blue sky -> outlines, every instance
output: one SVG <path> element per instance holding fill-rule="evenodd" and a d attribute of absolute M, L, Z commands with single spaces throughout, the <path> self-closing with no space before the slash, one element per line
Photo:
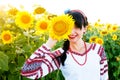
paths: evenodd
<path fill-rule="evenodd" d="M 87 15 L 89 22 L 93 22 L 98 21 L 96 20 L 100 18 L 103 23 L 115 23 L 120 24 L 120 10 L 119 12 L 120 4 L 119 6 L 120 0 L 0 0 L 0 5 L 7 5 L 8 3 L 14 6 L 19 7 L 20 3 L 21 4 L 25 7 L 26 10 L 31 11 L 32 9 L 33 4 L 37 4 L 42 6 L 46 8 L 47 10 L 48 11 L 52 13 L 59 14 L 61 14 L 65 11 L 63 10 L 70 9 L 79 9 L 81 10 Z"/>

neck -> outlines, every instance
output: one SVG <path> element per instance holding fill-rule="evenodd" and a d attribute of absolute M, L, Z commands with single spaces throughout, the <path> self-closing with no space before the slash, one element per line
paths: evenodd
<path fill-rule="evenodd" d="M 79 52 L 83 51 L 84 47 L 84 42 L 81 38 L 80 40 L 74 43 L 70 42 L 70 48 L 75 51 L 79 51 Z"/>

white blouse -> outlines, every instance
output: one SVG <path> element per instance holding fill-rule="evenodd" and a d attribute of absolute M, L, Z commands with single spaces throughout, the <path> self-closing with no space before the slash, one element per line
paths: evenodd
<path fill-rule="evenodd" d="M 29 59 L 27 59 L 27 60 L 22 68 L 21 73 L 22 75 L 27 77 L 28 78 L 33 79 L 37 79 L 41 77 L 43 77 L 48 74 L 52 72 L 57 69 L 59 69 L 61 70 L 63 75 L 65 79 L 66 80 L 108 80 L 108 67 L 107 60 L 105 55 L 104 48 L 98 44 L 94 44 L 94 42 L 87 51 L 87 54 L 81 55 L 73 51 L 69 50 L 68 49 L 67 54 L 66 52 L 67 57 L 65 61 L 65 65 L 63 66 L 57 61 L 55 57 L 60 56 L 62 52 L 63 54 L 63 49 L 61 48 L 58 49 L 53 52 L 51 52 L 49 47 L 48 47 L 44 44 L 34 52 L 35 53 L 31 55 Z M 79 62 L 81 64 L 85 63 L 85 64 L 81 66 L 76 62 Z M 85 62 L 86 60 L 86 64 Z"/>

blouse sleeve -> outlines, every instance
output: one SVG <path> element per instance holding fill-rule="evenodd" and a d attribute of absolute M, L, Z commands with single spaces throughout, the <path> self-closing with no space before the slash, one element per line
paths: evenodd
<path fill-rule="evenodd" d="M 99 50 L 99 54 L 101 58 L 100 63 L 100 80 L 108 80 L 108 67 L 107 58 L 103 47 L 100 46 Z"/>
<path fill-rule="evenodd" d="M 60 64 L 56 58 L 57 57 L 61 55 L 62 52 L 63 54 L 63 49 L 61 48 L 58 49 L 53 52 L 51 52 L 49 47 L 48 47 L 44 44 L 34 52 L 30 57 L 30 58 L 27 59 L 23 66 L 21 70 L 21 75 L 31 79 L 37 79 L 44 76 L 53 71 L 57 69 L 59 69 L 60 65 Z"/>

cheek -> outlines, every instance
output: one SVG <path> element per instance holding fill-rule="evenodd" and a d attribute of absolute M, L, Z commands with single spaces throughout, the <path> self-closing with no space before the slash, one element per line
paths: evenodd
<path fill-rule="evenodd" d="M 81 38 L 83 36 L 83 32 L 78 32 L 78 36 Z"/>
<path fill-rule="evenodd" d="M 79 40 L 81 38 L 82 40 L 83 36 L 83 33 L 81 31 L 78 35 Z"/>

